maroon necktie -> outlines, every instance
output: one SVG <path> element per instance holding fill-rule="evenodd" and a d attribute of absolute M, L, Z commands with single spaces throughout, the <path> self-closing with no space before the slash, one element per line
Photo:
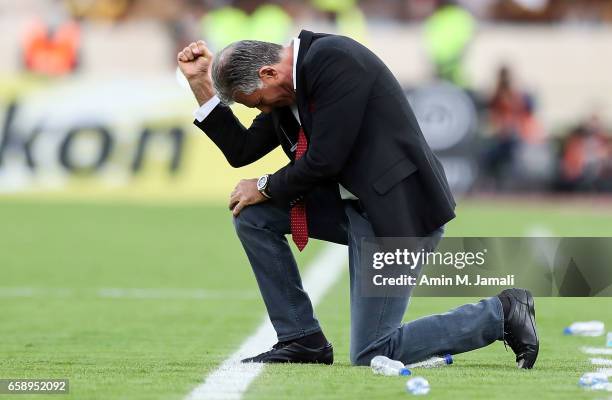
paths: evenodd
<path fill-rule="evenodd" d="M 308 242 L 308 232 L 306 212 L 304 201 L 301 199 L 292 204 L 290 212 L 290 227 L 293 240 L 301 252 Z M 295 159 L 298 160 L 303 156 L 307 149 L 307 140 L 302 127 L 299 131 Z"/>

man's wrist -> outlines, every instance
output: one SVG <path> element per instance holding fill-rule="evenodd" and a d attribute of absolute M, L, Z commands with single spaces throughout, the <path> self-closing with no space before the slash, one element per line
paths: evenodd
<path fill-rule="evenodd" d="M 201 106 L 203 105 L 216 95 L 216 93 L 211 82 L 202 81 L 194 80 L 190 80 L 189 83 L 193 93 L 199 105 Z"/>

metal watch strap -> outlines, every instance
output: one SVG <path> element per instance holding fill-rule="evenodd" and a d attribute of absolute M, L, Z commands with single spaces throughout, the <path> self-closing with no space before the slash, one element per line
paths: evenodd
<path fill-rule="evenodd" d="M 271 197 L 268 192 L 268 190 L 270 174 L 267 174 L 263 176 L 265 176 L 267 177 L 265 186 L 263 188 L 259 189 L 258 189 L 261 194 L 268 199 L 271 199 Z"/>

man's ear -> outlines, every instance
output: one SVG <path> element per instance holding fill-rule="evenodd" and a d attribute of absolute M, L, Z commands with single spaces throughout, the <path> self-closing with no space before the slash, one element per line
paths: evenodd
<path fill-rule="evenodd" d="M 272 66 L 264 66 L 260 68 L 259 73 L 259 77 L 264 81 L 272 80 L 277 79 L 278 75 L 278 71 Z"/>

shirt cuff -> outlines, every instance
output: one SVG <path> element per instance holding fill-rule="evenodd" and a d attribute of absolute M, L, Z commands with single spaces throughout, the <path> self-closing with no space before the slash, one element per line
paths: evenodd
<path fill-rule="evenodd" d="M 194 112 L 195 117 L 198 122 L 202 122 L 212 111 L 220 102 L 219 97 L 215 95 Z"/>

